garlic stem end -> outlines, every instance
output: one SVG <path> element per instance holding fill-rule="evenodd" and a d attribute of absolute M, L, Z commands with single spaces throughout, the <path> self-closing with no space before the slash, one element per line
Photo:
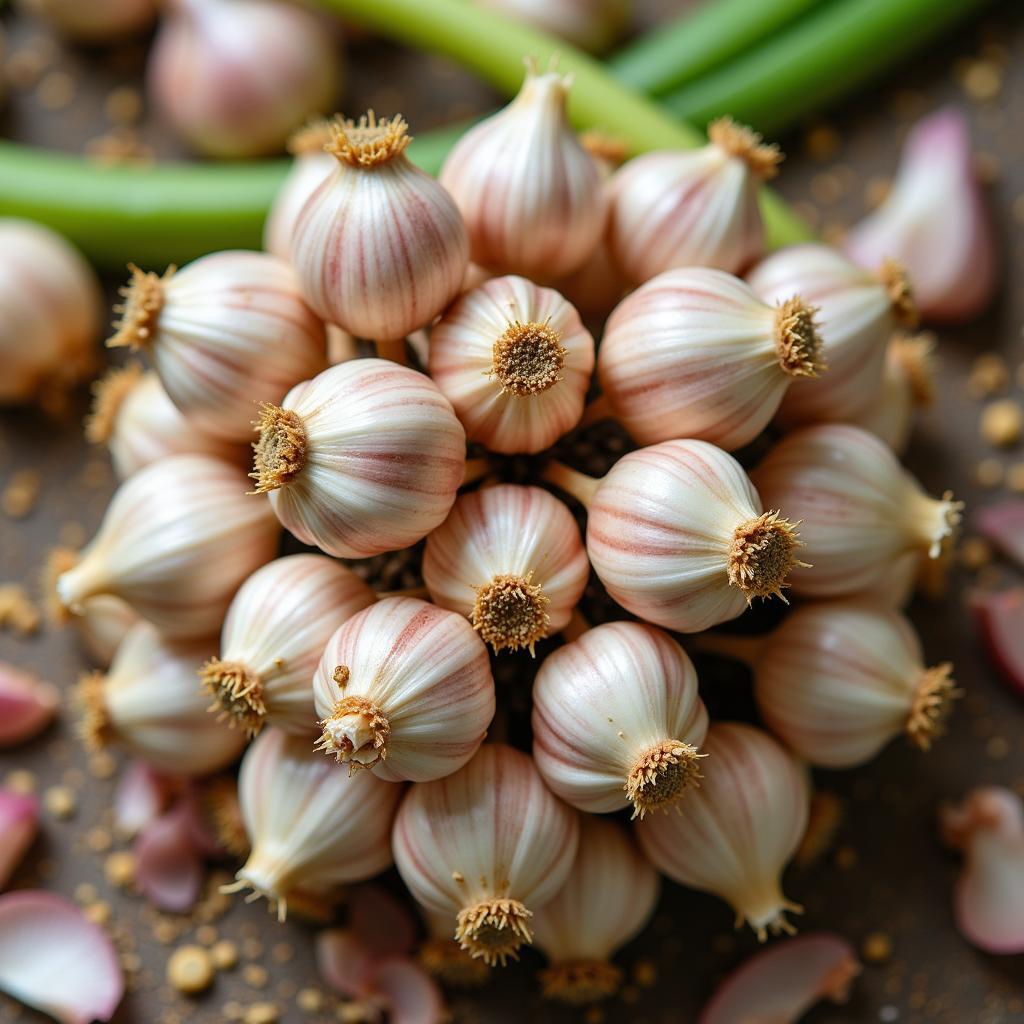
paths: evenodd
<path fill-rule="evenodd" d="M 533 914 L 520 901 L 509 898 L 495 898 L 482 901 L 470 907 L 464 908 L 458 913 L 455 938 L 463 949 L 472 957 L 481 959 L 490 966 L 497 964 L 505 965 L 508 958 L 518 959 L 518 950 L 522 944 L 533 942 L 528 920 Z"/>

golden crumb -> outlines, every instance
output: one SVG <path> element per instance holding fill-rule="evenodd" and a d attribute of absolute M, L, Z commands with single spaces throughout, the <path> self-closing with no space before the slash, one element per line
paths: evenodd
<path fill-rule="evenodd" d="M 998 459 L 992 458 L 981 459 L 975 466 L 974 471 L 975 482 L 980 486 L 986 489 L 994 489 L 1002 484 L 1005 473 L 1003 465 Z"/>
<path fill-rule="evenodd" d="M 1001 760 L 1008 756 L 1011 748 L 1009 743 L 1003 736 L 993 736 L 987 741 L 985 749 L 986 755 L 990 760 Z"/>
<path fill-rule="evenodd" d="M 973 60 L 965 63 L 962 68 L 959 75 L 961 87 L 968 97 L 976 101 L 983 102 L 995 99 L 1002 90 L 1003 80 L 1003 69 L 997 64 L 988 60 Z"/>
<path fill-rule="evenodd" d="M 142 95 L 137 88 L 130 86 L 118 86 L 111 90 L 107 95 L 104 102 L 104 112 L 107 119 L 114 125 L 125 126 L 132 125 L 138 121 L 142 113 Z"/>
<path fill-rule="evenodd" d="M 203 924 L 196 928 L 195 933 L 195 940 L 204 946 L 209 947 L 213 946 L 217 941 L 219 937 L 219 933 L 215 927 L 209 924 Z"/>
<path fill-rule="evenodd" d="M 980 430 L 983 439 L 992 446 L 1001 447 L 1012 447 L 1019 443 L 1024 432 L 1024 410 L 1017 401 L 1010 399 L 1001 399 L 986 406 L 981 415 Z"/>
<path fill-rule="evenodd" d="M 177 991 L 188 995 L 197 994 L 204 991 L 212 984 L 215 974 L 212 962 L 207 951 L 198 945 L 186 945 L 175 950 L 167 961 L 166 979 Z"/>
<path fill-rule="evenodd" d="M 76 802 L 74 793 L 67 787 L 58 785 L 48 788 L 44 794 L 44 804 L 48 812 L 60 821 L 71 817 L 76 809 Z"/>
<path fill-rule="evenodd" d="M 881 964 L 890 959 L 893 951 L 892 940 L 883 932 L 874 932 L 866 936 L 862 944 L 862 954 L 865 960 L 871 963 Z"/>
<path fill-rule="evenodd" d="M 300 1010 L 306 1013 L 318 1013 L 322 1011 L 325 1002 L 323 994 L 320 990 L 308 987 L 299 990 L 296 997 L 296 1004 Z"/>
<path fill-rule="evenodd" d="M 95 901 L 86 907 L 84 911 L 86 917 L 95 924 L 102 927 L 108 924 L 112 916 L 112 910 L 108 902 L 102 901 Z"/>
<path fill-rule="evenodd" d="M 47 73 L 39 82 L 35 92 L 39 104 L 46 110 L 59 110 L 68 106 L 74 98 L 76 90 L 76 84 L 74 78 L 64 70 L 54 70 Z"/>
<path fill-rule="evenodd" d="M 642 988 L 648 988 L 652 987 L 657 983 L 658 973 L 657 967 L 654 961 L 647 959 L 643 959 L 637 961 L 634 965 L 632 974 L 634 982 Z"/>
<path fill-rule="evenodd" d="M 4 780 L 4 787 L 21 795 L 28 795 L 34 793 L 37 787 L 37 779 L 34 773 L 26 769 L 18 769 L 8 773 Z"/>
<path fill-rule="evenodd" d="M 244 1024 L 275 1024 L 280 1018 L 280 1011 L 276 1004 L 265 1002 L 251 1004 L 246 1010 L 243 1018 Z"/>
<path fill-rule="evenodd" d="M 990 564 L 993 558 L 992 548 L 986 540 L 980 537 L 968 537 L 960 543 L 958 551 L 959 559 L 962 566 L 969 571 L 977 571 Z"/>
<path fill-rule="evenodd" d="M 967 390 L 970 397 L 977 399 L 987 398 L 1005 390 L 1009 383 L 1010 375 L 1008 366 L 1003 357 L 993 351 L 980 354 L 973 362 L 967 380 Z"/>
<path fill-rule="evenodd" d="M 96 826 L 87 833 L 85 838 L 87 847 L 92 851 L 96 853 L 105 853 L 110 849 L 113 843 L 112 835 L 109 830 L 101 826 Z"/>
<path fill-rule="evenodd" d="M 0 497 L 0 508 L 7 517 L 15 520 L 25 518 L 34 510 L 40 492 L 41 476 L 38 471 L 29 469 L 15 471 Z"/>
<path fill-rule="evenodd" d="M 1009 466 L 1006 471 L 1006 486 L 1009 491 L 1015 494 L 1024 494 L 1024 462 L 1016 462 Z"/>
<path fill-rule="evenodd" d="M 859 857 L 856 850 L 849 846 L 844 846 L 837 849 L 834 859 L 836 866 L 844 870 L 849 870 L 856 866 L 859 860 Z"/>
<path fill-rule="evenodd" d="M 135 857 L 130 851 L 116 851 L 108 856 L 104 864 L 104 873 L 107 880 L 111 885 L 121 889 L 127 888 L 133 884 L 135 875 Z"/>
<path fill-rule="evenodd" d="M 7 628 L 21 636 L 33 635 L 40 625 L 41 617 L 38 607 L 31 601 L 25 589 L 21 584 L 0 584 L 0 628 Z"/>
<path fill-rule="evenodd" d="M 238 945 L 230 940 L 219 940 L 211 947 L 211 956 L 215 967 L 219 970 L 230 970 L 237 966 L 239 955 Z"/>
<path fill-rule="evenodd" d="M 290 944 L 281 942 L 274 945 L 271 950 L 271 955 L 274 961 L 278 963 L 289 963 L 294 957 L 295 950 Z"/>
<path fill-rule="evenodd" d="M 242 976 L 246 984 L 255 989 L 262 989 L 266 987 L 268 980 L 268 974 L 266 969 L 261 965 L 254 963 L 250 963 L 245 965 L 242 971 Z"/>
<path fill-rule="evenodd" d="M 824 123 L 820 123 L 811 127 L 804 136 L 803 145 L 805 154 L 815 162 L 823 163 L 834 159 L 840 151 L 842 139 L 840 133 L 832 126 Z"/>

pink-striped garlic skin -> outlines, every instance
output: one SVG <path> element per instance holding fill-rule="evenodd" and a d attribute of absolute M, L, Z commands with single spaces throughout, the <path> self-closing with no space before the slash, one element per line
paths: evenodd
<path fill-rule="evenodd" d="M 463 616 L 415 598 L 387 597 L 358 613 L 340 626 L 328 640 L 313 679 L 313 696 L 323 732 L 318 747 L 350 771 L 365 767 L 384 780 L 425 782 L 447 776 L 464 766 L 479 748 L 495 712 L 495 692 L 486 647 Z"/>
<path fill-rule="evenodd" d="M 48 23 L 61 34 L 77 41 L 89 44 L 106 43 L 122 40 L 127 36 L 139 33 L 149 28 L 157 17 L 158 0 L 89 0 L 88 4 L 77 0 L 21 0 L 19 6 Z"/>
<path fill-rule="evenodd" d="M 936 558 L 960 522 L 962 505 L 947 494 L 940 499 L 930 498 L 881 440 L 861 428 L 843 424 L 825 424 L 801 429 L 781 439 L 750 476 L 769 507 L 781 502 L 791 516 L 801 521 L 802 557 L 812 568 L 796 567 L 791 578 L 793 593 L 802 597 L 829 598 L 859 595 L 872 597 L 890 606 L 906 597 L 906 586 L 914 558 Z"/>
<path fill-rule="evenodd" d="M 514 955 L 521 944 L 531 942 L 530 917 L 558 893 L 568 878 L 577 849 L 579 827 L 577 814 L 550 793 L 528 755 L 503 744 L 489 743 L 482 746 L 466 766 L 444 779 L 414 785 L 400 806 L 391 837 L 397 869 L 414 898 L 428 910 L 457 919 L 455 937 L 471 955 L 492 964 Z"/>
<path fill-rule="evenodd" d="M 52 685 L 39 679 L 31 673 L 6 662 L 0 662 L 0 749 L 20 744 L 39 734 L 54 719 L 60 700 L 59 691 Z"/>
<path fill-rule="evenodd" d="M 246 494 L 248 482 L 243 471 L 206 455 L 174 455 L 147 466 L 122 483 L 113 496 L 98 530 L 73 567 L 57 577 L 58 599 L 73 611 L 98 594 L 118 597 L 171 638 L 207 637 L 218 630 L 235 591 L 245 578 L 275 555 L 280 529 L 266 498 Z"/>
<path fill-rule="evenodd" d="M 268 212 L 263 231 L 263 248 L 269 253 L 290 261 L 292 253 L 292 235 L 300 213 L 308 199 L 336 168 L 336 159 L 320 147 L 307 152 L 301 151 L 295 154 L 291 168 L 281 185 Z"/>
<path fill-rule="evenodd" d="M 905 276 L 898 265 L 888 262 L 870 272 L 859 267 L 835 249 L 820 243 L 806 243 L 787 247 L 770 254 L 752 269 L 746 277 L 757 294 L 769 304 L 779 303 L 796 294 L 818 310 L 823 357 L 829 371 L 819 379 L 799 381 L 783 397 L 778 420 L 787 427 L 808 423 L 845 421 L 855 416 L 875 398 L 883 377 L 888 341 L 899 326 L 915 327 L 916 313 Z"/>
<path fill-rule="evenodd" d="M 515 274 L 548 282 L 579 269 L 600 243 L 607 220 L 607 198 L 598 169 L 573 132 L 565 112 L 570 80 L 554 72 L 540 73 L 530 67 L 519 94 L 506 108 L 472 128 L 456 143 L 441 169 L 440 180 L 454 198 L 468 227 L 471 260 L 498 273 Z"/>
<path fill-rule="evenodd" d="M 8 789 L 0 789 L 0 891 L 6 888 L 8 882 L 34 841 L 38 831 L 39 803 L 35 796 L 16 792 Z"/>
<path fill-rule="evenodd" d="M 658 275 L 627 296 L 610 316 L 598 355 L 598 379 L 613 413 L 638 444 L 652 444 L 676 438 L 697 438 L 731 451 L 752 441 L 770 423 L 791 383 L 801 377 L 814 377 L 825 369 L 818 352 L 820 345 L 814 323 L 814 310 L 790 294 L 779 308 L 761 301 L 746 283 L 721 270 L 698 267 L 672 270 Z"/>
<path fill-rule="evenodd" d="M 678 804 L 679 813 L 648 816 L 635 826 L 642 849 L 657 869 L 681 884 L 718 895 L 733 907 L 739 923 L 746 921 L 763 942 L 769 933 L 794 930 L 784 914 L 801 910 L 783 897 L 780 875 L 802 839 L 807 824 L 810 793 L 807 775 L 802 766 L 765 732 L 744 724 L 728 722 L 713 724 L 704 743 L 708 757 L 700 787 Z"/>
<path fill-rule="evenodd" d="M 549 447 L 579 423 L 594 364 L 594 342 L 573 306 L 555 291 L 517 276 L 496 277 L 461 295 L 430 332 L 428 371 L 453 406 L 469 438 L 500 454 L 535 453 Z"/>
<path fill-rule="evenodd" d="M 483 639 L 497 651 L 531 648 L 538 640 L 566 628 L 586 586 L 590 568 L 577 523 L 565 505 L 547 491 L 533 486 L 501 484 L 460 495 L 446 521 L 428 536 L 422 566 L 424 580 L 433 602 L 468 618 Z"/>
<path fill-rule="evenodd" d="M 293 388 L 279 408 L 264 407 L 256 450 L 256 490 L 270 491 L 271 506 L 283 525 L 300 540 L 338 557 L 362 558 L 411 546 L 442 523 L 451 509 L 465 470 L 465 434 L 448 401 L 427 376 L 386 360 L 370 358 L 344 362 Z"/>
<path fill-rule="evenodd" d="M 267 728 L 252 742 L 243 759 L 239 776 L 239 797 L 242 816 L 252 846 L 250 857 L 236 875 L 238 888 L 248 887 L 277 903 L 278 915 L 283 918 L 290 895 L 297 890 L 314 897 L 324 895 L 337 886 L 367 880 L 392 864 L 389 836 L 403 787 L 382 781 L 369 772 L 348 773 L 341 771 L 314 750 L 307 737 L 291 736 L 276 728 Z"/>
<path fill-rule="evenodd" d="M 458 209 L 448 191 L 409 161 L 404 153 L 409 140 L 406 122 L 399 117 L 377 122 L 372 113 L 358 122 L 336 120 L 328 151 L 336 157 L 334 169 L 313 192 L 299 213 L 292 233 L 291 254 L 308 302 L 324 319 L 360 337 L 381 341 L 397 340 L 431 323 L 459 292 L 470 254 L 467 233 Z"/>
<path fill-rule="evenodd" d="M 618 461 L 601 481 L 589 509 L 586 543 L 592 565 L 612 597 L 628 611 L 661 627 L 682 632 L 698 632 L 739 616 L 754 597 L 779 593 L 796 558 L 793 553 L 800 544 L 790 523 L 763 509 L 779 510 L 780 505 L 763 505 L 746 472 L 732 456 L 705 441 L 669 441 L 629 453 Z M 758 567 L 755 547 L 760 542 L 771 556 Z"/>
<path fill-rule="evenodd" d="M 317 731 L 312 679 L 327 641 L 340 625 L 376 600 L 373 590 L 350 569 L 322 555 L 300 554 L 276 559 L 256 571 L 241 585 L 229 608 L 221 636 L 219 656 L 207 662 L 201 672 L 202 681 L 214 699 L 214 708 L 223 714 L 228 723 L 253 733 L 265 725 L 278 726 L 287 732 L 310 736 Z"/>
<path fill-rule="evenodd" d="M 634 817 L 669 808 L 699 782 L 703 761 L 698 755 L 708 730 L 708 713 L 699 696 L 697 676 L 689 657 L 671 637 L 655 627 L 635 622 L 610 622 L 594 627 L 548 656 L 540 667 L 533 689 L 533 754 L 538 771 L 555 794 L 581 811 L 606 814 L 633 805 Z"/>
<path fill-rule="evenodd" d="M 238 250 L 209 254 L 162 278 L 133 269 L 133 277 L 126 289 L 119 329 L 108 345 L 146 348 L 168 396 L 195 428 L 227 441 L 248 442 L 260 402 L 279 402 L 291 387 L 319 372 L 326 364 L 325 327 L 304 302 L 295 273 L 285 261 L 270 254 Z"/>
<path fill-rule="evenodd" d="M 474 0 L 478 5 L 491 9 L 556 36 L 590 52 L 601 53 L 619 38 L 628 26 L 630 11 L 628 0 Z"/>

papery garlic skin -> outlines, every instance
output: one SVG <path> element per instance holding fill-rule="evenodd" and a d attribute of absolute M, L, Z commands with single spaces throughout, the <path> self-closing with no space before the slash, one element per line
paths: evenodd
<path fill-rule="evenodd" d="M 802 557 L 814 568 L 796 567 L 790 580 L 795 595 L 824 598 L 870 594 L 889 606 L 903 599 L 906 590 L 893 584 L 914 572 L 910 562 L 924 557 L 937 558 L 960 522 L 962 505 L 947 494 L 940 499 L 930 498 L 880 439 L 858 427 L 842 424 L 826 424 L 802 429 L 783 438 L 750 475 L 767 504 L 783 503 L 788 513 L 801 521 Z"/>
<path fill-rule="evenodd" d="M 260 421 L 253 478 L 258 492 L 269 491 L 271 504 L 282 524 L 299 539 L 338 557 L 361 558 L 411 546 L 443 522 L 453 504 L 465 470 L 465 434 L 450 405 L 429 377 L 382 359 L 358 359 L 336 365 L 292 389 L 279 407 L 264 406 Z"/>
<path fill-rule="evenodd" d="M 270 254 L 237 250 L 214 253 L 197 259 L 179 271 L 170 270 L 162 278 L 132 267 L 132 279 L 125 289 L 118 330 L 107 345 L 146 349 L 168 396 L 195 428 L 230 442 L 248 441 L 260 402 L 279 402 L 291 386 L 318 373 L 326 364 L 324 326 L 303 301 L 295 274 L 286 262 Z"/>
<path fill-rule="evenodd" d="M 594 365 L 594 342 L 575 309 L 557 293 L 518 276 L 494 278 L 460 296 L 430 332 L 428 371 L 441 390 L 451 402 L 471 441 L 476 441 L 499 453 L 535 453 L 550 446 L 579 422 Z"/>
<path fill-rule="evenodd" d="M 297 5 L 263 0 L 172 0 L 154 41 L 147 70 L 149 95 L 163 117 L 189 146 L 203 155 L 232 158 L 270 154 L 282 148 L 290 133 L 312 114 L 323 113 L 334 107 L 340 76 L 340 54 L 330 31 L 315 14 Z"/>
<path fill-rule="evenodd" d="M 531 938 L 531 915 L 556 895 L 568 878 L 576 852 L 579 830 L 577 815 L 548 791 L 528 756 L 504 744 L 488 743 L 459 771 L 443 779 L 411 787 L 395 818 L 392 840 L 396 866 L 414 898 L 429 910 L 456 918 L 455 937 L 469 954 L 490 964 L 503 963 Z"/>
<path fill-rule="evenodd" d="M 316 896 L 324 895 L 338 885 L 362 881 L 386 869 L 393 861 L 388 837 L 403 787 L 381 781 L 368 771 L 348 775 L 312 749 L 308 738 L 288 735 L 276 728 L 265 729 L 252 743 L 242 761 L 239 778 L 239 797 L 243 819 L 252 844 L 252 853 L 237 874 L 236 888 L 248 887 L 276 903 L 279 919 L 285 916 L 289 896 L 297 890 Z"/>
<path fill-rule="evenodd" d="M 108 42 L 141 32 L 148 28 L 157 16 L 158 0 L 90 0 L 84 3 L 80 0 L 19 0 L 19 6 L 49 23 L 61 33 L 75 40 L 91 44 Z"/>
<path fill-rule="evenodd" d="M 449 775 L 467 763 L 479 747 L 495 712 L 495 694 L 486 647 L 462 616 L 415 598 L 389 597 L 351 617 L 329 638 L 313 678 L 313 694 L 322 732 L 318 747 L 351 770 L 366 768 L 388 781 L 427 781 Z"/>
<path fill-rule="evenodd" d="M 122 483 L 112 498 L 98 530 L 73 567 L 59 576 L 56 585 L 60 601 L 73 611 L 96 595 L 112 595 L 126 601 L 136 612 L 171 637 L 205 637 L 217 632 L 235 590 L 254 570 L 274 557 L 280 531 L 266 498 L 248 495 L 244 472 L 206 455 L 175 455 L 150 464 Z"/>
<path fill-rule="evenodd" d="M 792 382 L 807 377 L 816 377 L 826 370 L 813 309 L 794 293 L 775 307 L 762 302 L 748 285 L 724 271 L 698 267 L 664 272 L 624 298 L 609 318 L 599 351 L 598 368 L 602 390 L 614 415 L 638 443 L 647 444 L 683 437 L 708 441 L 730 451 L 751 442 L 771 421 Z"/>
<path fill-rule="evenodd" d="M 801 909 L 785 899 L 780 886 L 781 872 L 799 844 L 806 827 L 810 794 L 807 775 L 798 762 L 768 735 L 751 726 L 732 722 L 712 725 L 705 744 L 708 757 L 700 787 L 677 805 L 680 813 L 648 816 L 635 826 L 641 847 L 655 867 L 677 882 L 721 897 L 735 909 L 738 924 L 746 920 L 762 942 L 771 933 L 794 931 L 784 914 L 788 911 L 797 912 Z"/>
<path fill-rule="evenodd" d="M 39 803 L 35 796 L 16 792 L 8 789 L 0 789 L 0 891 L 6 888 L 10 879 L 34 841 L 38 832 Z"/>
<path fill-rule="evenodd" d="M 287 732 L 309 736 L 317 731 L 311 680 L 328 639 L 341 624 L 376 600 L 373 590 L 350 569 L 321 555 L 299 554 L 276 559 L 258 570 L 243 583 L 230 604 L 221 636 L 219 656 L 208 661 L 201 670 L 200 678 L 215 702 L 211 709 L 220 712 L 228 723 L 253 734 L 266 725 L 278 726 Z"/>
<path fill-rule="evenodd" d="M 540 667 L 533 689 L 533 750 L 536 767 L 554 793 L 579 810 L 595 813 L 610 813 L 632 804 L 636 818 L 652 811 L 668 809 L 700 782 L 703 760 L 699 752 L 708 730 L 708 713 L 698 694 L 696 673 L 688 656 L 673 639 L 659 629 L 640 623 L 615 622 L 598 625 L 547 657 Z"/>
<path fill-rule="evenodd" d="M 686 267 L 712 267 L 735 274 L 741 273 L 764 252 L 764 229 L 757 196 L 761 182 L 774 176 L 781 154 L 776 147 L 762 144 L 760 136 L 724 117 L 709 125 L 709 144 L 696 150 L 651 152 L 632 159 L 617 172 L 612 181 L 609 220 L 609 246 L 613 260 L 630 283 L 641 284 L 670 269 Z"/>
<path fill-rule="evenodd" d="M 245 735 L 232 730 L 207 713 L 209 698 L 197 684 L 196 673 L 211 649 L 211 641 L 169 642 L 149 623 L 138 623 L 119 646 L 107 675 L 97 673 L 83 677 L 78 694 L 83 713 L 79 727 L 87 747 L 94 750 L 113 744 L 146 761 L 157 770 L 173 776 L 206 775 L 225 768 L 236 760 L 245 744 Z"/>
<path fill-rule="evenodd" d="M 503 650 L 530 649 L 541 639 L 565 628 L 585 589 L 589 574 L 589 564 L 576 521 L 563 503 L 538 487 L 501 484 L 461 495 L 444 523 L 428 536 L 422 564 L 423 578 L 433 602 L 467 617 L 482 638 L 497 653 Z"/>
<path fill-rule="evenodd" d="M 609 961 L 616 950 L 637 935 L 648 922 L 656 905 L 660 888 L 658 873 L 640 853 L 633 840 L 618 824 L 585 815 L 580 822 L 579 846 L 569 878 L 557 895 L 536 912 L 534 919 L 534 943 L 552 962 L 540 975 L 545 997 L 578 1005 L 605 999 L 617 992 L 624 973 Z"/>
<path fill-rule="evenodd" d="M 468 228 L 471 260 L 494 271 L 548 282 L 581 267 L 598 245 L 605 228 L 607 200 L 599 172 L 570 127 L 565 110 L 570 81 L 554 72 L 540 73 L 530 67 L 519 94 L 506 108 L 469 130 L 454 146 L 441 170 L 440 181 L 454 198 Z"/>
<path fill-rule="evenodd" d="M 74 386 L 93 371 L 96 361 L 96 340 L 101 328 L 102 296 L 96 275 L 78 251 L 61 236 L 40 224 L 15 218 L 0 218 L 0 362 L 5 370 L 0 377 L 0 406 L 29 402 L 50 389 L 62 391 Z"/>
<path fill-rule="evenodd" d="M 549 33 L 591 52 L 600 53 L 621 37 L 629 19 L 630 7 L 628 0 L 474 0 L 478 5 L 488 8 Z"/>
<path fill-rule="evenodd" d="M 829 372 L 818 379 L 795 382 L 782 400 L 778 421 L 787 428 L 806 423 L 845 421 L 854 417 L 875 399 L 883 374 L 888 342 L 898 327 L 916 327 L 917 314 L 907 277 L 902 267 L 889 259 L 870 272 L 857 266 L 835 249 L 820 243 L 805 243 L 780 249 L 766 257 L 746 275 L 755 292 L 771 305 L 798 294 L 803 301 L 817 308 L 823 357 Z"/>
<path fill-rule="evenodd" d="M 291 246 L 292 258 L 308 303 L 326 320 L 360 337 L 381 341 L 395 341 L 431 323 L 459 292 L 470 254 L 466 229 L 453 199 L 444 188 L 409 161 L 404 152 L 410 140 L 407 123 L 399 116 L 377 121 L 372 112 L 358 122 L 335 120 L 328 152 L 335 157 L 335 167 L 304 204 L 295 223 Z"/>

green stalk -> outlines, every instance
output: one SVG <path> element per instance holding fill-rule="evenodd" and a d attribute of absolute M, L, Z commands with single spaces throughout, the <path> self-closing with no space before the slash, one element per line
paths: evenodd
<path fill-rule="evenodd" d="M 706 76 L 662 98 L 665 106 L 679 117 L 700 124 L 726 113 L 770 136 L 868 83 L 991 0 L 836 0 Z"/>

